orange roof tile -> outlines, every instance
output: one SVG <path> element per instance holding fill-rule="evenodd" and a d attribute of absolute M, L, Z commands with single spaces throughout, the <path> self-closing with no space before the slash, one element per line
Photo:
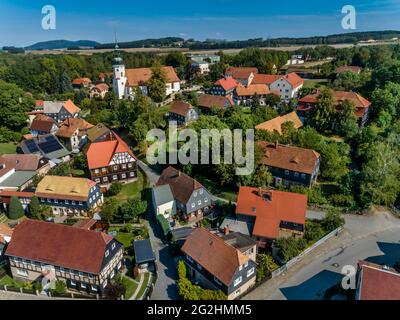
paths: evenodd
<path fill-rule="evenodd" d="M 110 163 L 113 157 L 116 153 L 128 153 L 132 158 L 137 159 L 133 153 L 130 149 L 128 145 L 117 135 L 113 131 L 113 136 L 112 140 L 108 141 L 97 142 L 90 144 L 86 152 L 86 156 L 88 161 L 88 165 L 89 169 L 95 169 L 109 166 Z"/>
<path fill-rule="evenodd" d="M 64 108 L 71 114 L 79 113 L 82 110 L 78 107 L 69 99 L 70 100 L 67 100 L 64 104 Z"/>
<path fill-rule="evenodd" d="M 83 78 L 78 78 L 73 80 L 72 83 L 73 84 L 75 85 L 88 84 L 92 82 L 90 78 L 85 77 Z"/>
<path fill-rule="evenodd" d="M 93 127 L 94 126 L 83 119 L 77 118 L 68 118 L 60 125 L 59 129 L 56 134 L 58 136 L 66 138 L 70 138 L 78 129 L 80 136 L 84 135 L 87 130 Z"/>
<path fill-rule="evenodd" d="M 281 77 L 279 75 L 261 74 L 256 74 L 253 79 L 252 84 L 265 84 L 269 86 L 272 83 Z"/>
<path fill-rule="evenodd" d="M 194 108 L 193 107 L 191 104 L 181 101 L 174 101 L 171 106 L 169 111 L 170 113 L 174 113 L 182 116 L 186 116 L 189 110 Z"/>
<path fill-rule="evenodd" d="M 265 95 L 270 94 L 270 91 L 267 85 L 263 84 L 252 84 L 246 87 L 241 85 L 240 85 L 236 87 L 236 95 L 239 96 L 248 96 L 261 95 Z"/>
<path fill-rule="evenodd" d="M 302 122 L 295 111 L 292 112 L 283 116 L 279 116 L 273 119 L 260 124 L 255 127 L 256 130 L 265 130 L 271 132 L 276 131 L 280 134 L 282 134 L 282 125 L 286 122 L 292 122 L 294 125 L 294 129 L 298 129 L 304 126 Z"/>
<path fill-rule="evenodd" d="M 133 69 L 126 69 L 126 77 L 128 78 L 128 82 L 127 85 L 135 87 L 136 86 L 147 83 L 150 79 L 152 75 L 152 71 L 151 68 L 135 68 Z M 176 82 L 180 82 L 180 80 L 175 71 L 173 67 L 169 66 L 166 66 L 161 68 L 165 71 L 167 78 L 167 82 L 171 83 Z"/>
<path fill-rule="evenodd" d="M 279 237 L 279 233 L 281 222 L 288 222 L 303 225 L 305 225 L 307 204 L 308 199 L 307 195 L 273 190 L 260 190 L 259 188 L 247 187 L 240 187 L 237 202 L 236 214 L 256 217 L 252 233 L 254 236 L 258 236 L 270 239 L 275 239 Z"/>
<path fill-rule="evenodd" d="M 295 73 L 293 72 L 281 77 L 285 79 L 291 84 L 291 86 L 294 88 L 300 87 L 299 86 L 304 84 L 304 80 L 299 76 Z"/>
<path fill-rule="evenodd" d="M 239 84 L 234 78 L 230 77 L 225 77 L 227 78 L 223 78 L 215 82 L 215 85 L 219 85 L 226 91 L 232 90 L 232 89 L 236 88 Z"/>

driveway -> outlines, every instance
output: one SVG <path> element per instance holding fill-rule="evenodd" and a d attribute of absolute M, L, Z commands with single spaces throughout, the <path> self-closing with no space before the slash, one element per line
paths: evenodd
<path fill-rule="evenodd" d="M 346 224 L 343 232 L 337 237 L 332 238 L 306 256 L 297 264 L 283 274 L 265 283 L 244 297 L 243 300 L 279 300 L 283 299 L 296 300 L 310 300 L 321 299 L 325 290 L 333 286 L 342 279 L 341 270 L 344 265 L 351 265 L 356 267 L 359 260 L 366 260 L 380 264 L 393 265 L 396 261 L 400 261 L 400 220 L 388 212 L 380 212 L 376 211 L 364 216 L 350 215 L 345 216 Z"/>
<path fill-rule="evenodd" d="M 149 219 L 148 223 L 150 240 L 151 240 L 153 248 L 156 254 L 157 261 L 158 277 L 150 300 L 178 300 L 179 298 L 176 282 L 178 278 L 176 267 L 175 259 L 171 257 L 168 251 L 168 245 L 164 244 L 162 240 L 163 238 L 161 229 L 156 219 L 154 212 L 151 210 L 149 214 Z M 139 166 L 147 176 L 152 186 L 154 186 L 158 180 L 160 175 L 143 162 L 139 160 L 137 161 Z"/>

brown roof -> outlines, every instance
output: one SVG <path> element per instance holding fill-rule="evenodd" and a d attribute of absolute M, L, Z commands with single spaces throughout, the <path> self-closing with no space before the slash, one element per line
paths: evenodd
<path fill-rule="evenodd" d="M 186 204 L 193 192 L 193 191 L 204 187 L 194 179 L 178 170 L 170 166 L 163 171 L 157 183 L 157 186 L 164 185 L 168 184 L 171 188 L 174 198 L 180 201 L 181 203 Z"/>
<path fill-rule="evenodd" d="M 233 102 L 229 99 L 227 97 L 214 95 L 202 94 L 199 97 L 199 106 L 202 107 L 208 108 L 217 107 L 223 109 L 227 103 L 231 106 L 233 105 Z"/>
<path fill-rule="evenodd" d="M 364 261 L 359 261 L 360 272 L 359 276 L 360 281 L 358 284 L 358 300 L 400 300 L 400 274 L 393 269 L 384 267 L 376 264 Z"/>
<path fill-rule="evenodd" d="M 152 71 L 151 68 L 136 68 L 134 69 L 126 69 L 126 77 L 128 78 L 128 82 L 127 85 L 130 86 L 136 86 L 147 83 L 150 79 L 152 75 Z M 165 66 L 167 67 L 162 67 L 166 74 L 168 83 L 179 82 L 180 82 L 180 80 L 175 71 L 173 67 L 169 66 Z"/>
<path fill-rule="evenodd" d="M 87 131 L 88 139 L 92 142 L 94 141 L 103 135 L 109 132 L 111 132 L 111 130 L 103 124 L 101 123 L 100 123 L 95 126 L 94 126 Z"/>
<path fill-rule="evenodd" d="M 245 215 L 255 217 L 255 221 L 252 233 L 253 236 L 258 236 L 271 239 L 275 239 L 279 237 L 279 231 L 281 227 L 281 222 L 288 222 L 303 225 L 305 225 L 307 205 L 307 195 L 273 190 L 263 190 L 259 188 L 245 187 L 240 187 L 237 202 L 236 214 Z"/>
<path fill-rule="evenodd" d="M 30 130 L 37 131 L 41 131 L 45 132 L 50 133 L 52 128 L 55 123 L 55 120 L 50 117 L 46 116 L 42 114 L 38 114 L 31 123 Z"/>
<path fill-rule="evenodd" d="M 85 134 L 86 134 L 87 130 L 93 127 L 94 126 L 83 119 L 77 118 L 67 118 L 60 126 L 59 130 L 56 133 L 56 135 L 62 137 L 66 138 L 70 138 L 76 131 L 77 130 L 79 130 L 79 135 L 81 136 Z"/>
<path fill-rule="evenodd" d="M 265 130 L 271 132 L 276 131 L 280 134 L 282 134 L 282 125 L 286 122 L 292 122 L 294 126 L 295 129 L 298 129 L 304 126 L 302 122 L 295 111 L 292 112 L 283 116 L 279 116 L 273 119 L 260 124 L 255 127 L 256 130 Z"/>
<path fill-rule="evenodd" d="M 279 144 L 277 143 L 262 142 L 258 142 L 258 144 L 264 151 L 264 156 L 262 160 L 262 163 L 268 166 L 285 169 L 301 173 L 312 174 L 314 171 L 317 164 L 317 160 L 320 158 L 320 154 L 314 150 Z"/>
<path fill-rule="evenodd" d="M 0 193 L 0 197 L 12 197 L 14 196 L 18 198 L 32 198 L 35 194 L 36 193 L 32 192 L 16 191 L 12 190 L 1 190 Z"/>
<path fill-rule="evenodd" d="M 15 168 L 16 171 L 35 171 L 41 167 L 40 165 L 40 161 L 43 157 L 41 155 L 35 154 L 5 154 L 1 156 L 0 157 L 0 164 L 5 162 L 6 166 Z"/>
<path fill-rule="evenodd" d="M 263 74 L 256 74 L 253 79 L 252 84 L 265 84 L 269 86 L 270 84 L 274 82 L 282 76 L 277 75 Z"/>
<path fill-rule="evenodd" d="M 228 67 L 226 71 L 226 75 L 229 76 L 231 76 L 236 79 L 248 79 L 252 72 L 254 75 L 258 73 L 258 69 L 254 67 Z"/>
<path fill-rule="evenodd" d="M 104 83 L 101 83 L 96 85 L 91 89 L 96 89 L 101 92 L 106 91 L 110 90 L 109 89 L 109 86 L 108 85 Z"/>
<path fill-rule="evenodd" d="M 28 219 L 26 219 L 17 226 L 14 230 L 11 241 L 6 251 L 6 255 L 37 261 L 84 272 L 98 274 L 102 269 L 107 244 L 114 238 L 103 233 L 76 228 L 70 226 Z"/>
<path fill-rule="evenodd" d="M 97 222 L 96 220 L 92 219 L 84 219 L 80 220 L 74 224 L 73 223 L 73 227 L 78 228 L 84 229 L 86 230 L 90 230 Z"/>
<path fill-rule="evenodd" d="M 239 96 L 248 96 L 261 95 L 265 95 L 270 94 L 270 91 L 267 85 L 263 84 L 252 84 L 246 87 L 241 85 L 237 87 L 236 88 L 236 95 Z"/>
<path fill-rule="evenodd" d="M 342 66 L 337 68 L 336 69 L 336 73 L 340 73 L 349 72 L 360 73 L 361 71 L 361 67 L 355 66 Z"/>
<path fill-rule="evenodd" d="M 203 228 L 197 228 L 189 235 L 182 248 L 182 252 L 189 256 L 197 263 L 223 283 L 228 286 L 232 283 L 234 275 L 237 269 L 244 264 L 249 261 L 249 258 L 232 246 L 228 244 L 221 238 L 215 235 Z"/>
<path fill-rule="evenodd" d="M 193 107 L 191 104 L 181 101 L 174 101 L 171 106 L 169 111 L 170 113 L 174 113 L 182 116 L 186 116 L 189 110 L 194 108 Z"/>
<path fill-rule="evenodd" d="M 65 101 L 64 105 L 63 105 L 66 110 L 71 114 L 74 115 L 72 114 L 78 113 L 82 110 L 78 107 L 69 99 L 70 100 Z"/>
<path fill-rule="evenodd" d="M 362 117 L 367 110 L 371 106 L 371 102 L 366 99 L 359 94 L 355 92 L 349 91 L 332 91 L 334 101 L 335 99 L 335 104 L 338 106 L 346 100 L 354 103 L 357 109 L 355 113 L 356 117 Z M 320 94 L 319 90 L 314 93 L 306 96 L 299 100 L 300 105 L 297 109 L 304 109 L 303 105 L 312 104 L 316 104 L 318 101 L 318 97 Z"/>
<path fill-rule="evenodd" d="M 72 82 L 72 84 L 76 85 L 87 84 L 88 84 L 92 82 L 90 78 L 85 77 L 83 78 L 74 79 Z"/>
<path fill-rule="evenodd" d="M 8 225 L 4 223 L 0 223 L 0 235 L 4 236 L 8 236 L 11 237 L 13 233 L 13 229 L 8 226 Z"/>

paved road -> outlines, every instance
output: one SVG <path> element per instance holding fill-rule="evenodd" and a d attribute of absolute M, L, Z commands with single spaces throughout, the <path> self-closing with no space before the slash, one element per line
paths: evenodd
<path fill-rule="evenodd" d="M 267 282 L 243 298 L 251 300 L 256 299 L 271 300 L 282 299 L 299 300 L 306 299 L 310 300 L 321 299 L 324 291 L 339 282 L 343 277 L 340 273 L 343 266 L 348 265 L 356 266 L 359 260 L 366 260 L 380 264 L 392 265 L 400 259 L 400 220 L 386 212 L 375 212 L 366 216 L 346 215 L 346 223 L 344 231 L 337 237 L 332 238 L 312 252 L 296 265 L 290 269 L 286 273 Z"/>
<path fill-rule="evenodd" d="M 174 258 L 170 256 L 167 245 L 163 243 L 162 238 L 163 240 L 161 229 L 157 222 L 154 212 L 151 210 L 148 223 L 149 229 L 149 235 L 154 249 L 156 253 L 157 260 L 158 276 L 151 298 L 151 300 L 175 300 L 179 299 L 178 290 L 177 291 L 176 281 L 178 277 L 176 269 L 176 264 Z M 145 173 L 150 181 L 151 185 L 154 186 L 158 180 L 160 175 L 143 162 L 138 159 L 138 165 Z"/>

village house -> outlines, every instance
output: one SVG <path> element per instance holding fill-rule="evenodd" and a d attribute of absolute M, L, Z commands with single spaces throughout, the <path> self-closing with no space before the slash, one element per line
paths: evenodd
<path fill-rule="evenodd" d="M 215 82 L 213 86 L 209 89 L 207 93 L 212 95 L 216 95 L 223 96 L 225 97 L 228 96 L 232 98 L 234 90 L 240 84 L 234 78 L 230 77 L 225 77 Z"/>
<path fill-rule="evenodd" d="M 16 197 L 20 202 L 25 212 L 28 213 L 30 208 L 29 207 L 32 197 L 36 196 L 35 195 L 34 192 L 22 191 L 15 191 L 8 189 L 4 190 L 0 190 L 0 203 L 2 206 L 4 211 L 7 212 L 9 211 L 9 205 L 12 197 Z"/>
<path fill-rule="evenodd" d="M 222 96 L 205 94 L 201 94 L 199 97 L 199 110 L 200 110 L 202 114 L 211 114 L 214 108 L 217 110 L 227 111 L 226 110 L 234 105 L 232 98 Z"/>
<path fill-rule="evenodd" d="M 303 237 L 305 231 L 305 227 L 307 204 L 307 195 L 293 193 L 274 190 L 265 190 L 260 188 L 246 187 L 240 187 L 237 202 L 236 213 L 234 217 L 228 216 L 221 225 L 221 229 L 242 233 L 253 237 L 257 242 L 257 247 L 265 249 L 270 249 L 274 240 L 283 237 Z"/>
<path fill-rule="evenodd" d="M 103 195 L 99 187 L 95 182 L 85 178 L 53 176 L 46 175 L 38 184 L 35 193 L 35 194 L 43 205 L 50 206 L 54 215 L 63 216 L 87 216 L 89 212 L 93 212 L 101 206 L 103 202 Z"/>
<path fill-rule="evenodd" d="M 199 283 L 202 287 L 214 290 L 220 290 L 227 296 L 228 300 L 235 300 L 251 288 L 255 284 L 256 278 L 256 265 L 255 261 L 251 259 L 240 251 L 232 246 L 216 235 L 203 228 L 197 228 L 190 233 L 181 250 L 183 255 L 183 260 L 187 268 L 190 279 L 195 283 Z"/>
<path fill-rule="evenodd" d="M 169 184 L 164 185 L 156 186 L 152 188 L 152 203 L 154 212 L 156 216 L 163 215 L 167 220 L 171 220 L 176 213 L 176 203 L 171 188 Z"/>
<path fill-rule="evenodd" d="M 150 241 L 148 238 L 143 240 L 137 240 L 133 241 L 133 245 L 135 260 L 135 268 L 134 270 L 135 274 L 139 274 L 147 272 L 154 272 L 156 269 L 156 257 Z"/>
<path fill-rule="evenodd" d="M 333 97 L 336 107 L 336 111 L 340 112 L 341 104 L 346 100 L 350 102 L 354 103 L 356 108 L 355 115 L 358 121 L 359 127 L 364 127 L 368 120 L 370 112 L 371 102 L 364 98 L 359 94 L 355 92 L 337 91 L 332 91 Z M 297 111 L 300 117 L 305 121 L 307 120 L 307 113 L 312 109 L 316 107 L 320 93 L 321 92 L 317 91 L 302 98 L 298 102 Z"/>
<path fill-rule="evenodd" d="M 249 106 L 256 101 L 261 105 L 265 105 L 265 100 L 267 96 L 271 93 L 267 85 L 261 84 L 252 84 L 246 87 L 242 85 L 237 86 L 234 91 L 233 95 L 233 99 L 236 105 L 240 105 Z"/>
<path fill-rule="evenodd" d="M 106 287 L 122 268 L 123 252 L 123 246 L 111 236 L 101 232 L 86 230 L 65 225 L 26 219 L 14 228 L 11 240 L 7 248 L 6 253 L 13 278 L 18 281 L 29 282 L 40 281 L 44 290 L 54 287 L 55 281 L 60 280 L 65 282 L 68 290 L 91 294 L 103 294 Z"/>
<path fill-rule="evenodd" d="M 87 130 L 87 138 L 89 143 L 99 142 L 104 141 L 111 140 L 113 136 L 113 132 L 107 127 L 104 124 L 100 123 L 92 127 Z"/>
<path fill-rule="evenodd" d="M 137 179 L 137 160 L 130 148 L 118 135 L 113 132 L 109 140 L 91 143 L 87 149 L 86 154 L 88 165 L 90 171 L 91 179 L 103 187 L 107 187 L 114 182 L 119 182 L 126 183 L 134 181 Z"/>
<path fill-rule="evenodd" d="M 290 74 L 280 76 L 279 78 L 270 84 L 270 90 L 273 91 L 280 92 L 280 96 L 282 101 L 289 102 L 290 99 L 297 98 L 301 89 L 302 89 L 304 82 L 302 78 L 295 73 L 288 73 Z"/>
<path fill-rule="evenodd" d="M 252 84 L 260 84 L 267 85 L 268 87 L 282 76 L 278 75 L 272 74 L 256 74 L 253 79 Z"/>
<path fill-rule="evenodd" d="M 294 111 L 285 115 L 277 117 L 268 121 L 264 122 L 260 124 L 255 127 L 256 130 L 263 130 L 273 133 L 271 132 L 276 132 L 281 135 L 282 133 L 282 125 L 286 123 L 292 123 L 294 128 L 296 130 L 303 127 L 303 124 L 301 120 L 295 111 Z"/>
<path fill-rule="evenodd" d="M 392 268 L 365 261 L 361 261 L 358 263 L 357 282 L 357 286 L 355 300 L 364 300 L 368 301 L 375 300 L 400 300 L 400 273 Z"/>
<path fill-rule="evenodd" d="M 37 114 L 35 118 L 31 122 L 29 130 L 33 138 L 39 135 L 51 134 L 54 134 L 58 129 L 58 127 L 54 119 L 50 117 L 46 116 L 42 114 Z"/>
<path fill-rule="evenodd" d="M 87 133 L 88 129 L 92 128 L 94 126 L 81 118 L 69 118 L 61 123 L 56 135 L 64 144 L 69 150 L 75 152 L 79 152 L 79 150 L 87 141 Z"/>
<path fill-rule="evenodd" d="M 182 101 L 174 101 L 171 105 L 171 106 L 168 113 L 168 120 L 171 121 L 176 121 L 178 126 L 186 125 L 190 122 L 194 121 L 198 119 L 198 114 L 194 107 L 190 104 Z"/>
<path fill-rule="evenodd" d="M 42 175 L 48 172 L 50 165 L 48 160 L 37 154 L 5 154 L 0 157 L 0 190 L 24 190 L 32 183 L 33 179 L 36 175 Z"/>
<path fill-rule="evenodd" d="M 362 69 L 361 67 L 355 66 L 341 66 L 337 68 L 336 68 L 335 72 L 339 78 L 340 76 L 340 75 L 344 73 L 349 72 L 357 74 L 360 74 Z"/>
<path fill-rule="evenodd" d="M 114 91 L 118 99 L 126 99 L 130 98 L 133 99 L 135 94 L 134 89 L 139 87 L 145 95 L 149 95 L 149 89 L 147 83 L 152 77 L 152 68 L 143 68 L 125 69 L 125 65 L 123 65 L 118 46 L 116 46 L 113 70 L 113 77 Z M 179 92 L 181 81 L 177 75 L 173 67 L 169 66 L 162 67 L 167 79 L 166 88 L 166 96 Z"/>
<path fill-rule="evenodd" d="M 229 227 L 225 227 L 221 236 L 222 239 L 228 244 L 232 246 L 251 259 L 251 260 L 256 261 L 257 249 L 257 242 L 253 238 L 248 235 L 244 234 L 240 232 L 230 232 Z"/>
<path fill-rule="evenodd" d="M 88 88 L 92 83 L 91 79 L 87 78 L 88 77 L 84 77 L 82 78 L 78 78 L 73 80 L 72 83 L 72 87 L 75 89 L 79 89 L 77 90 L 84 88 Z"/>
<path fill-rule="evenodd" d="M 4 257 L 5 249 L 6 248 L 8 243 L 11 241 L 13 230 L 14 229 L 8 226 L 8 225 L 4 223 L 0 223 L 0 265 L 2 265 L 5 261 Z"/>
<path fill-rule="evenodd" d="M 66 101 L 43 101 L 43 114 L 54 119 L 58 123 L 62 122 L 68 118 L 75 118 L 80 116 L 81 109 L 74 104 L 70 99 Z"/>
<path fill-rule="evenodd" d="M 109 86 L 105 83 L 100 83 L 90 87 L 89 94 L 91 99 L 95 98 L 99 98 L 104 99 L 109 90 Z"/>
<path fill-rule="evenodd" d="M 170 186 L 176 205 L 177 214 L 181 215 L 184 219 L 189 221 L 200 220 L 206 215 L 211 212 L 213 205 L 212 195 L 208 191 L 207 189 L 194 179 L 178 170 L 170 166 L 163 171 L 157 183 L 157 186 L 168 185 Z"/>
<path fill-rule="evenodd" d="M 17 149 L 18 153 L 29 154 L 38 154 L 50 161 L 54 164 L 65 162 L 70 160 L 70 153 L 55 136 L 51 134 L 47 134 L 24 140 L 21 142 Z"/>
<path fill-rule="evenodd" d="M 313 150 L 275 143 L 263 142 L 259 142 L 257 145 L 263 149 L 264 153 L 261 163 L 267 166 L 273 177 L 275 185 L 279 185 L 282 184 L 286 186 L 293 185 L 301 185 L 309 187 L 316 181 L 319 172 L 321 157 L 319 153 Z"/>
<path fill-rule="evenodd" d="M 225 77 L 231 77 L 241 84 L 241 85 L 246 87 L 252 84 L 252 82 L 256 74 L 258 73 L 258 69 L 253 67 L 228 67 L 225 73 Z"/>

